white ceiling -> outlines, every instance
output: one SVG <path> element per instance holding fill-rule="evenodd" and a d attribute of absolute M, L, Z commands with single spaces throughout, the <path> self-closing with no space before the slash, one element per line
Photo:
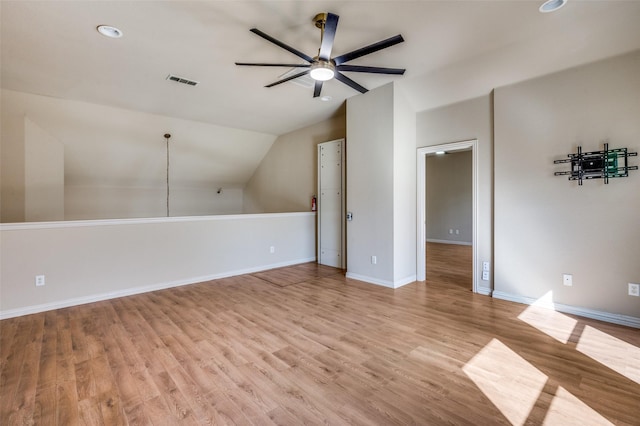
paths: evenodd
<path fill-rule="evenodd" d="M 287 69 L 236 67 L 234 61 L 267 62 L 300 62 L 297 57 L 249 32 L 253 26 L 314 57 L 318 50 L 320 34 L 311 21 L 316 13 L 328 11 L 341 15 L 333 52 L 335 56 L 400 33 L 406 42 L 353 61 L 357 64 L 407 68 L 405 76 L 397 77 L 349 73 L 354 80 L 371 89 L 394 80 L 418 111 L 482 95 L 497 87 L 640 48 L 640 1 L 571 1 L 556 13 L 542 14 L 537 10 L 542 1 L 278 1 L 1 1 L 1 83 L 3 88 L 130 109 L 278 135 L 325 119 L 333 115 L 345 99 L 358 93 L 337 81 L 327 82 L 322 93 L 334 97 L 329 103 L 312 98 L 312 90 L 289 82 L 272 88 L 263 88 Z M 98 24 L 114 25 L 124 32 L 122 39 L 107 39 L 94 31 Z M 170 73 L 202 82 L 195 88 L 164 80 Z"/>

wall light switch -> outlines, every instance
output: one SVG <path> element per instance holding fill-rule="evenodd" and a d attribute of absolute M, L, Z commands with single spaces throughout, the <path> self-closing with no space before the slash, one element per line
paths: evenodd
<path fill-rule="evenodd" d="M 275 253 L 275 246 L 270 246 L 270 252 L 271 254 Z"/>

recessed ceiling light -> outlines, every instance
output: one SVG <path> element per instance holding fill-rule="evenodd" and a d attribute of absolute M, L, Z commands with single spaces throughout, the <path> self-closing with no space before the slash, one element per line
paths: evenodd
<path fill-rule="evenodd" d="M 325 102 L 333 100 L 332 99 L 332 97 L 327 95 L 325 95 L 321 97 L 320 100 Z"/>
<path fill-rule="evenodd" d="M 106 25 L 101 25 L 97 27 L 97 31 L 101 34 L 107 37 L 112 38 L 118 38 L 122 37 L 123 33 L 121 30 L 115 27 Z"/>
<path fill-rule="evenodd" d="M 438 155 L 443 155 L 447 153 L 444 151 L 436 151 L 435 154 Z"/>
<path fill-rule="evenodd" d="M 568 0 L 548 0 L 540 6 L 539 11 L 543 13 L 546 13 L 555 11 L 559 9 L 565 5 L 567 1 Z"/>

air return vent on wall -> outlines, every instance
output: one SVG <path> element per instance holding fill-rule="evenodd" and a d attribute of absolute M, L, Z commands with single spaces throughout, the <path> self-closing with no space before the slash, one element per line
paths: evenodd
<path fill-rule="evenodd" d="M 192 86 L 195 86 L 199 84 L 199 82 L 180 77 L 173 75 L 169 74 L 166 79 L 169 80 L 181 83 Z"/>

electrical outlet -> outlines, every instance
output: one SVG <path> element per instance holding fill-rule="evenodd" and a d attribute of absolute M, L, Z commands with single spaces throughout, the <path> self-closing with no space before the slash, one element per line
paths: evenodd
<path fill-rule="evenodd" d="M 572 275 L 570 274 L 563 274 L 563 284 L 566 286 L 572 286 Z"/>
<path fill-rule="evenodd" d="M 482 280 L 487 281 L 489 280 L 489 271 L 484 270 L 482 273 Z"/>
<path fill-rule="evenodd" d="M 628 294 L 631 296 L 640 296 L 640 284 L 634 283 L 629 283 L 628 286 Z"/>
<path fill-rule="evenodd" d="M 453 229 L 449 229 L 449 234 L 453 234 Z"/>
<path fill-rule="evenodd" d="M 269 248 L 271 254 L 275 253 L 275 246 L 270 246 L 270 250 Z"/>
<path fill-rule="evenodd" d="M 377 264 L 377 257 L 375 256 L 371 256 L 371 263 L 373 264 Z"/>
<path fill-rule="evenodd" d="M 483 269 L 481 270 L 485 271 L 489 271 L 490 269 L 490 265 L 488 261 L 485 261 L 482 263 Z"/>
<path fill-rule="evenodd" d="M 35 286 L 44 286 L 45 284 L 45 275 L 39 275 L 35 276 Z"/>
<path fill-rule="evenodd" d="M 459 229 L 456 229 L 455 232 L 456 235 L 459 235 L 460 231 L 459 233 Z"/>

